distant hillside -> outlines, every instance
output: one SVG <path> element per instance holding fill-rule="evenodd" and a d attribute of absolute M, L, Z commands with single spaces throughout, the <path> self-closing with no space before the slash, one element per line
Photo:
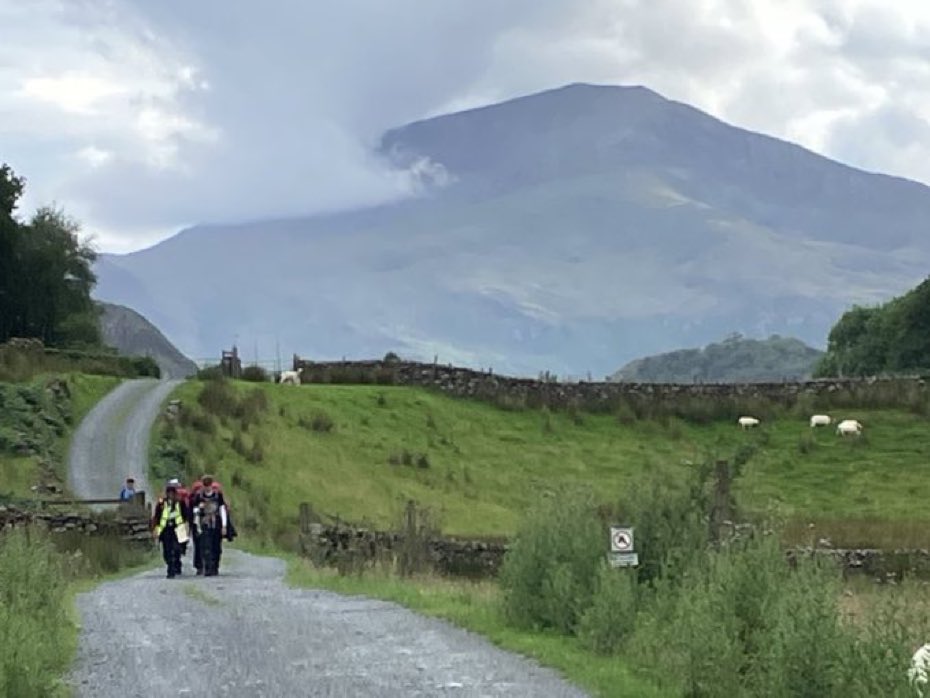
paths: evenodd
<path fill-rule="evenodd" d="M 701 349 L 685 349 L 637 359 L 627 364 L 609 378 L 614 381 L 663 382 L 756 382 L 787 379 L 794 380 L 809 378 L 824 353 L 796 339 L 774 335 L 765 340 L 748 339 L 736 334 L 718 343 L 712 343 Z"/>
<path fill-rule="evenodd" d="M 132 355 L 151 356 L 158 364 L 163 377 L 184 377 L 196 373 L 198 367 L 165 338 L 161 331 L 140 314 L 128 307 L 107 303 L 98 303 L 103 311 L 100 317 L 100 324 L 103 341 L 108 345 L 116 348 L 121 354 Z"/>
<path fill-rule="evenodd" d="M 559 375 L 608 374 L 624 362 L 672 347 L 701 347 L 734 331 L 760 338 L 780 333 L 819 346 L 838 316 L 853 304 L 875 305 L 917 284 L 930 266 L 930 187 L 850 168 L 785 142 L 743 130 L 640 87 L 570 86 L 403 126 L 384 135 L 379 152 L 398 167 L 433 173 L 421 196 L 374 208 L 292 219 L 197 226 L 146 250 L 122 256 L 102 255 L 97 264 L 97 298 L 128 305 L 147 315 L 188 355 L 209 356 L 235 336 L 269 356 L 273 347 L 315 358 L 377 356 L 391 349 L 407 356 L 530 376 L 547 369 Z"/>
<path fill-rule="evenodd" d="M 860 376 L 887 373 L 926 372 L 930 367 L 930 277 L 912 290 L 881 305 L 867 307 L 855 306 L 844 314 L 829 333 L 827 354 L 819 364 L 816 373 L 823 376 Z"/>

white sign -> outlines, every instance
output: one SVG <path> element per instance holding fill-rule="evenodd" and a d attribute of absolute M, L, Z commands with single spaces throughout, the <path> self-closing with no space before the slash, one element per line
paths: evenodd
<path fill-rule="evenodd" d="M 609 565 L 614 568 L 621 567 L 633 567 L 638 566 L 638 554 L 634 552 L 629 553 L 615 552 L 611 552 L 608 557 Z"/>
<path fill-rule="evenodd" d="M 633 529 L 628 527 L 610 527 L 610 543 L 612 552 L 629 553 L 634 550 L 633 535 Z"/>

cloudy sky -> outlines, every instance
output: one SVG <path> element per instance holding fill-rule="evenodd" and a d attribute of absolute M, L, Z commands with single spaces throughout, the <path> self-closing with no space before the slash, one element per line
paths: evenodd
<path fill-rule="evenodd" d="M 922 0 L 346 0 L 340 2 L 201 0 L 0 0 L 0 158 L 29 180 L 24 212 L 53 201 L 81 220 L 104 252 L 139 249 L 192 223 L 300 214 L 377 202 L 409 194 L 413 185 L 406 174 L 387 171 L 370 153 L 382 130 L 418 118 L 575 82 L 644 85 L 741 126 L 792 140 L 845 162 L 930 183 L 930 3 Z"/>

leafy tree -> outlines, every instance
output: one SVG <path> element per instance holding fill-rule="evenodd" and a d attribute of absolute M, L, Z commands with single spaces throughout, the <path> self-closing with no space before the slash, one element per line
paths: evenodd
<path fill-rule="evenodd" d="M 844 314 L 833 327 L 828 338 L 828 351 L 816 369 L 817 376 L 858 376 L 924 370 L 930 368 L 930 278 L 904 295 L 879 306 L 867 307 L 855 306 Z"/>
<path fill-rule="evenodd" d="M 40 208 L 26 224 L 12 216 L 24 186 L 24 181 L 13 173 L 7 164 L 0 167 L 0 343 L 14 336 L 35 337 L 50 345 L 99 345 L 100 341 L 96 309 L 90 295 L 97 280 L 91 268 L 97 256 L 92 247 L 79 239 L 80 225 L 60 210 L 49 207 Z"/>

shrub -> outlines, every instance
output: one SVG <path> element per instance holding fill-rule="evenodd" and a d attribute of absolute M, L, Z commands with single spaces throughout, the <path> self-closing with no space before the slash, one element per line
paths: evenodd
<path fill-rule="evenodd" d="M 259 464 L 263 462 L 264 458 L 264 447 L 260 440 L 256 438 L 251 448 L 246 455 L 248 461 L 254 464 Z"/>
<path fill-rule="evenodd" d="M 225 416 L 233 414 L 237 402 L 237 398 L 234 390 L 228 381 L 224 379 L 206 381 L 197 398 L 198 403 L 208 412 L 217 416 Z"/>
<path fill-rule="evenodd" d="M 428 469 L 430 466 L 430 462 L 427 453 L 420 453 L 416 458 L 416 467 L 422 469 Z"/>
<path fill-rule="evenodd" d="M 634 424 L 637 420 L 637 415 L 629 403 L 625 401 L 621 401 L 616 407 L 614 411 L 615 417 L 618 423 L 622 425 L 627 426 Z"/>
<path fill-rule="evenodd" d="M 636 613 L 637 587 L 635 571 L 623 569 L 612 569 L 607 563 L 602 563 L 599 569 L 591 604 L 581 617 L 578 634 L 587 647 L 599 654 L 615 654 L 634 630 Z"/>
<path fill-rule="evenodd" d="M 252 366 L 248 366 L 241 371 L 241 380 L 252 382 L 269 382 L 269 373 L 263 368 L 253 364 Z"/>
<path fill-rule="evenodd" d="M 605 536 L 590 495 L 572 492 L 563 492 L 545 497 L 529 515 L 514 539 L 502 565 L 500 580 L 505 615 L 510 622 L 519 627 L 551 628 L 563 633 L 573 633 L 581 617 L 590 605 L 597 568 L 605 551 Z"/>
<path fill-rule="evenodd" d="M 198 380 L 206 381 L 223 380 L 224 376 L 221 365 L 213 365 L 202 368 L 198 370 L 196 376 Z"/>

